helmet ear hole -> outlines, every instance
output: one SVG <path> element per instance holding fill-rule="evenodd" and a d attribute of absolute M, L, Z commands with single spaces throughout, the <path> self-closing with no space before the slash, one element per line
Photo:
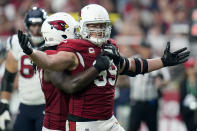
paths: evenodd
<path fill-rule="evenodd" d="M 67 35 L 63 35 L 61 36 L 65 39 L 67 39 Z"/>

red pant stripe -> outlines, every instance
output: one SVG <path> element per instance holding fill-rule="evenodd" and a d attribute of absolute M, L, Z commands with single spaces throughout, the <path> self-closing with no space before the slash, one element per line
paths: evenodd
<path fill-rule="evenodd" d="M 76 122 L 73 122 L 69 121 L 69 131 L 76 131 Z"/>

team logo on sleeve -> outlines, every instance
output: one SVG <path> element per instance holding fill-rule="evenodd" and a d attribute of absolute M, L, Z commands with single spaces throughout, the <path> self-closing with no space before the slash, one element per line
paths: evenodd
<path fill-rule="evenodd" d="M 69 27 L 64 21 L 60 20 L 57 20 L 48 22 L 51 26 L 51 28 L 54 28 L 58 30 L 64 31 Z"/>

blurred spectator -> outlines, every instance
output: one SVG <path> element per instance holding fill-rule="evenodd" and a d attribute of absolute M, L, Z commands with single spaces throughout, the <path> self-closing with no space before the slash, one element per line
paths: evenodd
<path fill-rule="evenodd" d="M 110 13 L 115 12 L 117 12 L 115 6 L 115 1 L 113 0 L 100 0 L 100 4 Z"/>
<path fill-rule="evenodd" d="M 197 127 L 197 81 L 196 72 L 194 66 L 195 68 L 195 60 L 192 58 L 191 58 L 186 62 L 184 63 L 185 71 L 185 76 L 183 80 L 181 81 L 180 86 L 180 110 L 183 120 L 185 123 L 188 130 L 189 131 L 196 131 Z"/>
<path fill-rule="evenodd" d="M 151 45 L 152 49 L 153 52 L 152 52 L 154 55 L 161 56 L 163 52 L 163 48 L 164 50 L 167 42 L 166 41 L 166 37 L 163 33 L 162 35 L 162 31 L 161 26 L 157 25 L 153 25 L 155 26 L 152 26 L 148 32 L 147 37 L 147 43 L 148 41 Z"/>
<path fill-rule="evenodd" d="M 197 56 L 197 45 L 195 40 L 193 45 L 189 43 L 188 32 L 190 32 L 189 26 L 188 26 L 191 20 L 188 18 L 190 9 L 197 7 L 197 0 L 32 0 L 0 0 L 0 39 L 5 40 L 7 39 L 7 37 L 17 32 L 18 28 L 19 29 L 25 30 L 24 23 L 23 19 L 25 14 L 29 8 L 36 5 L 46 10 L 50 14 L 61 11 L 69 12 L 77 12 L 84 6 L 91 3 L 95 3 L 103 5 L 112 15 L 110 17 L 114 15 L 113 13 L 117 13 L 118 17 L 120 16 L 119 20 L 114 22 L 112 17 L 112 34 L 111 32 L 112 38 L 116 38 L 121 53 L 126 56 L 133 56 L 137 52 L 139 53 L 141 49 L 137 47 L 141 44 L 142 38 L 146 37 L 149 44 L 150 42 L 152 55 L 161 56 L 166 45 L 167 41 L 171 40 L 171 50 L 174 50 L 186 46 L 190 49 L 193 56 Z M 178 83 L 183 76 L 183 65 L 178 66 L 170 68 L 171 78 L 172 82 Z M 125 85 L 129 85 L 128 84 L 127 78 L 122 77 L 118 86 L 123 87 L 120 92 L 125 91 Z"/>
<path fill-rule="evenodd" d="M 138 131 L 140 127 L 141 122 L 144 121 L 150 131 L 157 131 L 158 129 L 158 119 L 157 115 L 158 107 L 158 101 L 159 97 L 158 93 L 158 89 L 162 87 L 167 85 L 168 81 L 170 80 L 170 76 L 167 68 L 162 68 L 162 69 L 149 73 L 142 75 L 137 75 L 136 77 L 130 78 L 131 90 L 130 89 L 131 106 L 131 110 L 130 119 L 129 123 L 130 123 L 129 131 Z M 150 44 L 143 41 L 139 50 L 138 49 L 139 54 L 142 58 L 149 59 L 154 57 L 152 54 L 151 48 Z"/>
<path fill-rule="evenodd" d="M 64 7 L 63 11 L 65 12 L 69 12 L 67 13 L 72 12 L 79 12 L 83 5 L 83 1 L 81 0 L 67 0 L 67 2 Z"/>

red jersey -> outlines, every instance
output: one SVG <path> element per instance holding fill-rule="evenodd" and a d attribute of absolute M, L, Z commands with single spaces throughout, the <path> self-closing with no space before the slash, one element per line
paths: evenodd
<path fill-rule="evenodd" d="M 117 68 L 112 61 L 112 66 L 107 70 L 109 71 L 102 71 L 96 79 L 89 85 L 88 86 L 86 90 L 82 92 L 76 93 L 70 96 L 69 107 L 69 114 L 79 117 L 90 119 L 99 120 L 106 120 L 110 118 L 113 114 L 114 96 L 115 88 L 115 84 L 117 77 Z M 77 68 L 70 73 L 72 74 L 76 74 L 85 70 L 86 70 L 93 65 L 93 63 L 96 59 L 96 57 L 100 54 L 101 50 L 101 48 L 90 42 L 86 40 L 76 39 L 72 39 L 74 40 L 66 40 L 59 44 L 57 50 L 58 51 L 64 51 L 71 52 L 75 53 L 78 59 L 79 63 Z M 116 45 L 114 39 L 110 41 Z"/>
<path fill-rule="evenodd" d="M 42 84 L 42 89 L 44 93 L 46 102 L 45 109 L 44 121 L 43 123 L 44 127 L 49 129 L 65 131 L 66 128 L 65 127 L 67 118 L 68 110 L 69 99 L 69 95 L 68 95 L 61 91 L 57 88 L 55 88 L 53 84 L 50 82 L 45 82 L 44 79 L 44 72 L 43 70 Z M 54 54 L 57 52 L 54 50 L 49 50 L 45 51 L 48 55 Z"/>

